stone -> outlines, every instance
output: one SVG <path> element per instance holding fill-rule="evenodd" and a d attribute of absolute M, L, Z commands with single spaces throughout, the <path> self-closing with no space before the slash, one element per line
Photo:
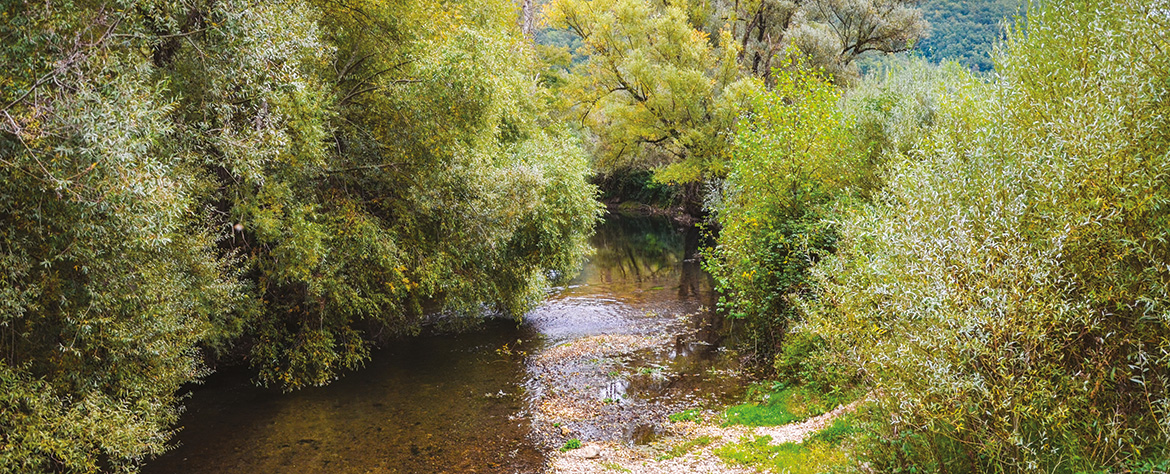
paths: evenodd
<path fill-rule="evenodd" d="M 601 448 L 596 445 L 590 444 L 578 449 L 573 452 L 580 457 L 586 459 L 592 459 L 600 457 L 601 452 Z"/>

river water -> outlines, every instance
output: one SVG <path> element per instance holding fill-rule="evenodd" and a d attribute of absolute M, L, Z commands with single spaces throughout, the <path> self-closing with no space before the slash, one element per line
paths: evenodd
<path fill-rule="evenodd" d="M 623 438 L 636 443 L 655 430 L 650 415 L 726 399 L 736 390 L 708 373 L 728 358 L 719 356 L 722 330 L 708 310 L 713 298 L 710 281 L 697 264 L 698 233 L 695 229 L 678 228 L 665 218 L 614 216 L 599 227 L 593 241 L 597 251 L 576 278 L 527 315 L 523 323 L 496 320 L 465 334 L 427 334 L 394 342 L 374 352 L 367 366 L 328 386 L 287 393 L 253 386 L 243 369 L 218 372 L 193 391 L 181 420 L 176 449 L 145 464 L 144 473 L 534 473 L 543 470 L 549 448 L 562 442 L 561 434 L 588 440 Z M 659 336 L 669 333 L 672 343 L 635 351 L 601 365 L 560 367 L 568 376 L 550 377 L 547 369 L 533 365 L 533 359 L 551 349 L 609 334 Z M 536 407 L 558 392 L 571 392 L 578 402 L 601 406 L 590 420 L 557 420 Z"/>

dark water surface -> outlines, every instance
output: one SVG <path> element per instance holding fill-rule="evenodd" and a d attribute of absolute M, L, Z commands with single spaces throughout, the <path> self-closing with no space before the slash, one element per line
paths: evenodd
<path fill-rule="evenodd" d="M 367 366 L 325 387 L 286 393 L 252 386 L 244 370 L 220 372 L 195 389 L 180 423 L 179 447 L 145 466 L 145 473 L 532 473 L 542 471 L 545 460 L 529 419 L 534 388 L 524 355 L 572 339 L 595 334 L 643 333 L 662 324 L 662 314 L 689 314 L 711 303 L 711 284 L 693 255 L 699 244 L 697 231 L 680 231 L 664 218 L 611 218 L 599 228 L 593 241 L 598 250 L 579 276 L 526 317 L 525 324 L 494 320 L 475 332 L 459 335 L 428 335 L 399 341 L 373 353 Z M 711 352 L 715 333 L 682 344 L 670 357 L 689 365 L 691 353 Z M 636 376 L 623 391 L 639 388 Z"/>

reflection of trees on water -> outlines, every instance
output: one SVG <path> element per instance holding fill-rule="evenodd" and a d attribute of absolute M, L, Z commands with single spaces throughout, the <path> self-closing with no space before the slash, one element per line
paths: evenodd
<path fill-rule="evenodd" d="M 662 289 L 673 289 L 676 284 L 679 299 L 700 297 L 711 288 L 708 277 L 701 267 L 698 254 L 701 236 L 697 228 L 691 227 L 677 228 L 668 217 L 626 217 L 610 215 L 597 229 L 592 243 L 596 249 L 590 263 L 577 281 L 581 283 L 629 285 L 643 288 L 658 287 Z"/>
<path fill-rule="evenodd" d="M 597 230 L 592 242 L 596 249 L 591 263 L 597 273 L 596 277 L 607 283 L 619 282 L 636 283 L 657 282 L 670 278 L 679 272 L 679 262 L 684 259 L 684 239 L 667 218 L 626 218 L 611 215 Z"/>
<path fill-rule="evenodd" d="M 684 240 L 683 245 L 684 253 L 681 268 L 679 291 L 679 298 L 698 297 L 701 283 L 707 278 L 701 267 L 698 252 L 700 240 L 700 234 L 698 229 L 692 227 L 682 234 Z"/>

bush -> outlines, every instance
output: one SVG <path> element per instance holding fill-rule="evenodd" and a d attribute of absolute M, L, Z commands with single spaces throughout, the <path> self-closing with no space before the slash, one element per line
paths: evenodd
<path fill-rule="evenodd" d="M 782 350 L 810 351 L 813 347 L 782 347 L 786 336 L 801 320 L 789 297 L 815 294 L 807 269 L 836 248 L 838 223 L 844 210 L 869 199 L 882 185 L 881 171 L 888 160 L 910 150 L 933 125 L 941 96 L 960 88 L 964 70 L 953 64 L 940 69 L 920 60 L 889 60 L 852 90 L 842 93 L 817 72 L 793 67 L 774 72 L 777 82 L 772 90 L 757 89 L 749 95 L 752 113 L 740 122 L 735 134 L 732 165 L 721 198 L 712 200 L 721 229 L 716 247 L 706 251 L 705 263 L 724 295 L 719 304 L 734 318 L 743 320 L 763 361 Z M 805 363 L 788 355 L 780 370 L 806 370 Z"/>
<path fill-rule="evenodd" d="M 824 218 L 833 199 L 854 185 L 852 171 L 860 155 L 842 148 L 841 144 L 850 143 L 845 118 L 837 107 L 839 93 L 817 72 L 794 68 L 789 70 L 776 70 L 776 86 L 769 91 L 757 86 L 750 99 L 752 113 L 737 126 L 732 164 L 716 214 L 721 229 L 716 247 L 708 250 L 704 261 L 724 295 L 719 304 L 733 318 L 744 320 L 751 330 L 757 349 L 766 355 L 775 352 L 794 315 L 786 296 L 808 290 L 807 267 L 835 247 L 835 230 Z"/>
<path fill-rule="evenodd" d="M 866 450 L 878 470 L 940 470 L 950 472 L 1090 471 L 1126 469 L 1133 461 L 1166 456 L 1170 376 L 1170 143 L 1170 57 L 1161 52 L 1169 20 L 1164 9 L 1127 2 L 1048 2 L 1028 13 L 1027 31 L 1013 31 L 1000 62 L 999 81 L 987 85 L 973 78 L 942 97 L 934 125 L 911 151 L 890 164 L 886 187 L 873 204 L 850 211 L 839 229 L 839 252 L 813 269 L 821 293 L 804 301 L 807 329 L 824 338 L 841 360 L 851 360 L 872 379 L 881 403 L 860 420 L 873 434 Z"/>

